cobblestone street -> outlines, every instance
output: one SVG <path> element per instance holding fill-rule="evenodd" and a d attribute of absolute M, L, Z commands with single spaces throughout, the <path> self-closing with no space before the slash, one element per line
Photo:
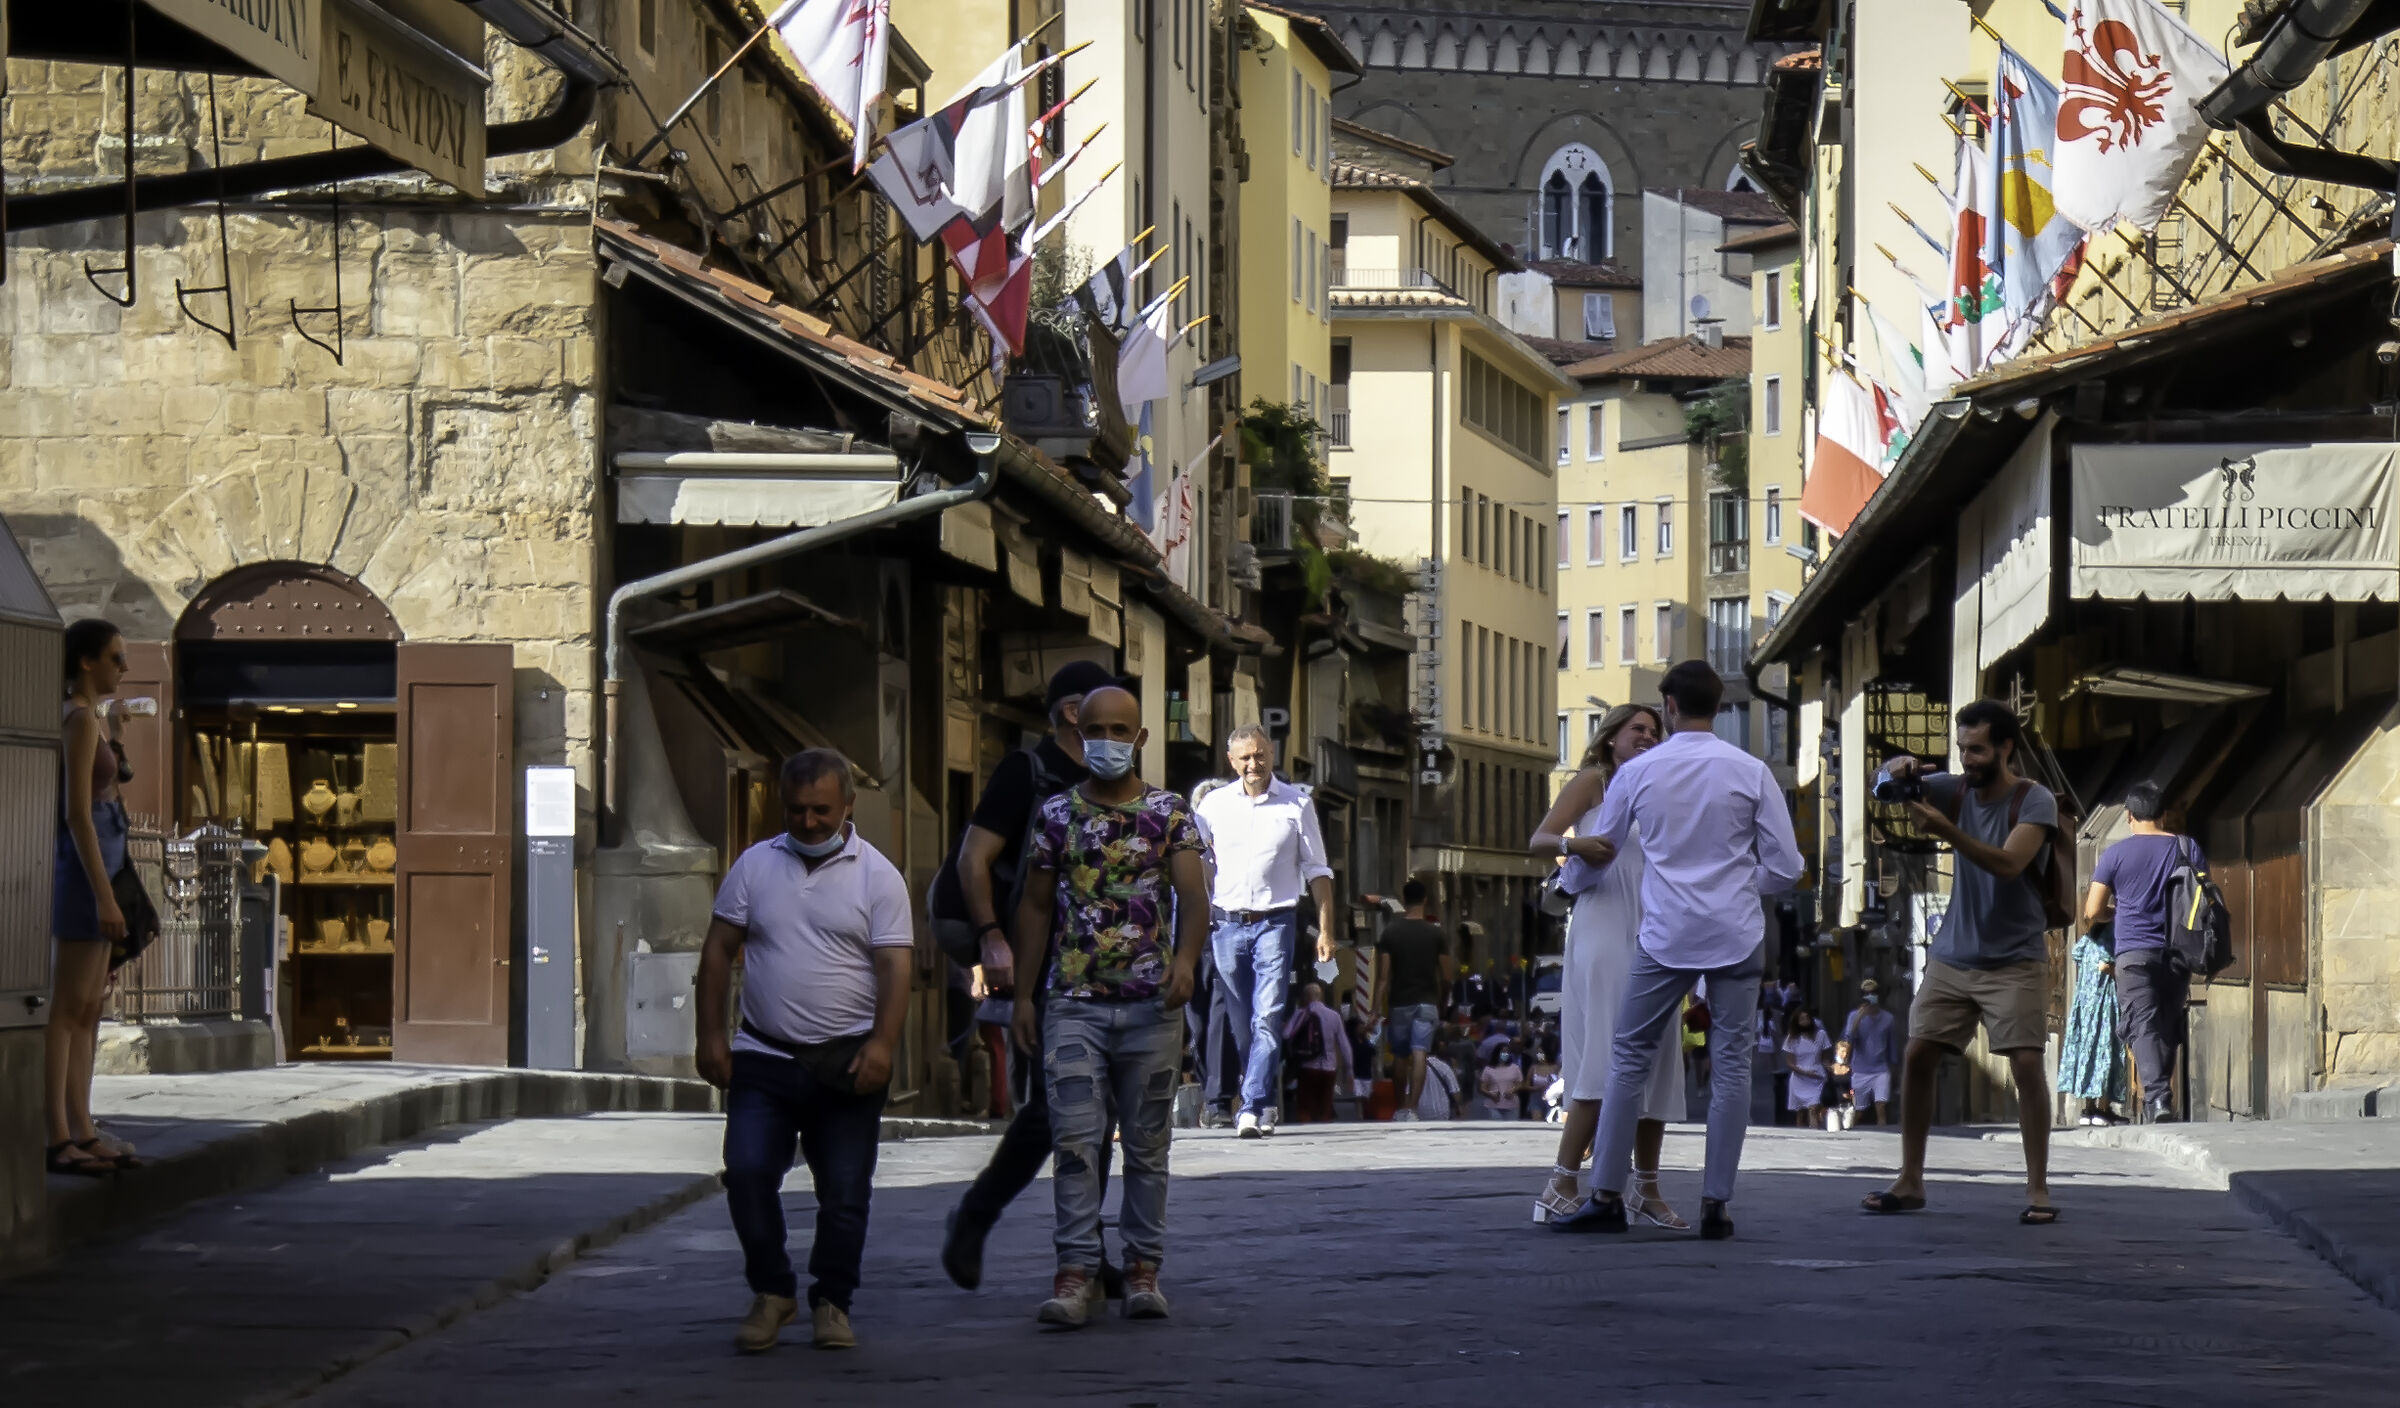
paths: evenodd
<path fill-rule="evenodd" d="M 1164 1326 L 1108 1321 L 1072 1337 L 1038 1331 L 1031 1318 L 1049 1271 L 1047 1186 L 1036 1185 L 994 1238 L 983 1292 L 956 1292 L 933 1265 L 943 1211 L 989 1144 L 977 1138 L 887 1144 L 856 1321 L 863 1348 L 839 1357 L 810 1351 L 803 1322 L 775 1354 L 746 1360 L 730 1352 L 731 1325 L 747 1303 L 722 1206 L 710 1199 L 569 1268 L 541 1288 L 373 1362 L 309 1400 L 329 1405 L 739 1403 L 795 1392 L 807 1403 L 1441 1404 L 1538 1394 L 1541 1402 L 1699 1405 L 1749 1403 L 2173 1404 L 2375 1401 L 2400 1367 L 2400 1320 L 2299 1246 L 2152 1154 L 2061 1148 L 2055 1184 L 2065 1220 L 2050 1229 L 2018 1227 L 2017 1147 L 1960 1132 L 1936 1137 L 1934 1207 L 1916 1216 L 1872 1220 L 1854 1210 L 1894 1151 L 1888 1135 L 1754 1131 L 1731 1243 L 1653 1232 L 1620 1240 L 1555 1236 L 1527 1224 L 1529 1196 L 1551 1148 L 1546 1126 L 1288 1129 L 1263 1145 L 1185 1132 L 1177 1143 L 1167 1279 L 1176 1317 Z M 1696 1215 L 1698 1131 L 1679 1127 L 1668 1142 L 1668 1196 Z M 796 1260 L 807 1229 L 805 1180 L 791 1186 Z"/>

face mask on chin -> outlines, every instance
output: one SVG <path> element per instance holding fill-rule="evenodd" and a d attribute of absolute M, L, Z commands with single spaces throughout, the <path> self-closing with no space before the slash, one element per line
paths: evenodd
<path fill-rule="evenodd" d="M 842 829 L 838 828 L 830 838 L 822 842 L 813 843 L 802 841 L 797 835 L 787 832 L 786 837 L 791 848 L 799 855 L 807 859 L 820 860 L 832 856 L 842 848 L 847 838 Z"/>
<path fill-rule="evenodd" d="M 1089 772 L 1100 779 L 1113 781 L 1123 778 L 1132 771 L 1135 759 L 1135 745 L 1132 741 L 1097 739 L 1085 739 L 1084 744 L 1084 763 Z"/>

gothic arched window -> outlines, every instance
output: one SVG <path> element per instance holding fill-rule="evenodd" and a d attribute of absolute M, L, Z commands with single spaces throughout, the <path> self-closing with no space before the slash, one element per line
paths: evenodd
<path fill-rule="evenodd" d="M 1542 166 L 1539 243 L 1544 257 L 1566 257 L 1594 263 L 1608 259 L 1613 247 L 1612 215 L 1614 182 L 1607 166 L 1590 146 L 1575 141 L 1558 148 Z"/>
<path fill-rule="evenodd" d="M 1569 182 L 1563 172 L 1553 171 L 1543 185 L 1542 194 L 1540 243 L 1544 257 L 1558 257 L 1570 255 L 1573 232 Z"/>
<path fill-rule="evenodd" d="M 1577 194 L 1577 253 L 1579 258 L 1592 263 L 1600 262 L 1606 257 L 1610 244 L 1610 194 L 1596 174 L 1585 174 Z"/>

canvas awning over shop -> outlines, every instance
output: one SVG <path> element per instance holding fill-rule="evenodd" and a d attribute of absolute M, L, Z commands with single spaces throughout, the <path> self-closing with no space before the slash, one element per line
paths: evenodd
<path fill-rule="evenodd" d="M 2331 310 L 2354 309 L 2390 280 L 2391 240 L 2373 241 L 2282 271 L 2278 276 L 2062 351 L 2019 359 L 1956 387 L 1951 397 L 1935 405 L 1885 481 L 1801 592 L 1750 655 L 1753 663 L 1789 662 L 1829 642 L 1890 585 L 1889 564 L 1957 534 L 1960 516 L 2032 433 L 2047 396 L 2150 368 L 2163 361 L 2250 337 L 2261 337 Z"/>
<path fill-rule="evenodd" d="M 1143 530 L 1099 502 L 1066 471 L 1033 447 L 1001 430 L 995 414 L 971 404 L 962 390 L 920 374 L 888 355 L 838 333 L 823 319 L 778 301 L 773 291 L 619 221 L 596 221 L 596 251 L 612 287 L 633 278 L 698 312 L 763 351 L 794 360 L 804 371 L 905 417 L 946 430 L 1001 431 L 1002 448 L 996 457 L 1002 495 L 1061 519 L 1085 540 L 1076 547 L 1087 556 L 1104 552 L 1120 574 L 1104 605 L 1112 618 L 1121 600 L 1147 602 L 1175 625 L 1217 648 L 1252 651 L 1260 644 L 1166 576 L 1160 551 Z M 996 571 L 1004 553 L 990 515 L 962 515 L 954 526 L 946 513 L 942 539 Z"/>
<path fill-rule="evenodd" d="M 869 512 L 897 502 L 904 483 L 897 458 L 890 455 L 755 455 L 696 452 L 631 452 L 615 456 L 619 523 L 787 527 L 813 527 Z"/>

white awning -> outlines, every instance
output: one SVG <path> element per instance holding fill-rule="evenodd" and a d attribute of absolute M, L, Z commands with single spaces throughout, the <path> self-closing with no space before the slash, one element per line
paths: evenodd
<path fill-rule="evenodd" d="M 2210 444 L 2078 445 L 2072 451 L 2074 534 L 2073 595 L 2108 599 L 2391 600 L 2400 593 L 2400 545 L 2396 545 L 2392 516 L 2398 451 L 2385 443 L 2324 443 L 2308 445 Z"/>
<path fill-rule="evenodd" d="M 891 505 L 898 500 L 903 485 L 896 456 L 876 454 L 786 454 L 685 452 L 631 452 L 617 455 L 618 522 L 803 528 L 825 525 Z"/>

